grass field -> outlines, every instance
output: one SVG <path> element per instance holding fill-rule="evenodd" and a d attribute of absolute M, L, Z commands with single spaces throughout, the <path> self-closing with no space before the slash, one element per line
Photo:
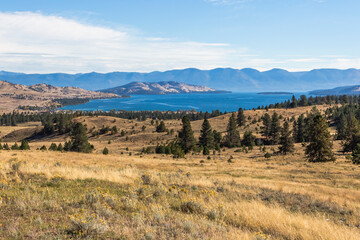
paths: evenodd
<path fill-rule="evenodd" d="M 347 160 L 345 156 L 336 151 L 336 163 L 310 163 L 305 159 L 302 145 L 297 143 L 295 153 L 287 156 L 273 156 L 269 159 L 264 159 L 264 153 L 257 147 L 247 153 L 231 149 L 211 154 L 209 158 L 201 154 L 188 155 L 183 159 L 175 159 L 170 156 L 155 154 L 140 154 L 142 147 L 164 142 L 175 137 L 164 133 L 153 133 L 155 128 L 149 121 L 141 122 L 105 117 L 83 117 L 76 120 L 86 123 L 89 128 L 99 128 L 103 125 L 116 126 L 127 131 L 126 136 L 112 135 L 103 135 L 89 139 L 97 150 L 90 154 L 54 152 L 35 150 L 43 145 L 49 146 L 53 142 L 63 142 L 68 136 L 55 136 L 30 142 L 31 151 L 0 151 L 0 239 L 273 239 L 360 239 L 360 168 Z M 219 131 L 225 131 L 228 115 L 210 119 L 213 128 Z M 308 109 L 280 110 L 284 117 L 297 116 Z M 167 128 L 180 129 L 180 121 L 166 121 Z M 202 121 L 191 122 L 197 137 Z M 261 117 L 262 111 L 246 111 L 247 116 Z M 105 145 L 110 151 L 109 155 L 100 154 Z M 245 128 L 257 131 L 257 122 Z M 277 146 L 267 146 L 268 153 L 277 150 Z M 335 142 L 334 149 L 339 151 L 341 143 Z M 34 128 L 33 124 L 21 128 Z M 140 130 L 143 125 L 147 125 L 145 131 Z M 6 127 L 0 127 L 2 133 Z"/>

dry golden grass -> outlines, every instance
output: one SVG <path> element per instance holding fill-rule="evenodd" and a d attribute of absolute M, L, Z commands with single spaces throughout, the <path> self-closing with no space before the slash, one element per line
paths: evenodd
<path fill-rule="evenodd" d="M 10 197 L 6 205 L 0 205 L 0 238 L 23 238 L 27 239 L 72 237 L 78 239 L 85 237 L 73 232 L 75 224 L 90 213 L 95 215 L 89 219 L 93 231 L 99 231 L 95 235 L 89 232 L 87 237 L 100 239 L 191 239 L 360 239 L 360 168 L 347 160 L 345 156 L 336 152 L 337 161 L 333 163 L 308 163 L 304 157 L 303 147 L 297 143 L 295 153 L 287 156 L 274 156 L 266 161 L 263 153 L 256 147 L 248 153 L 227 149 L 208 158 L 202 155 L 187 155 L 185 159 L 173 159 L 171 156 L 139 153 L 142 147 L 163 142 L 174 137 L 166 134 L 154 133 L 155 128 L 149 121 L 141 122 L 103 117 L 93 118 L 83 117 L 76 120 L 84 122 L 90 127 L 99 128 L 103 125 L 116 126 L 121 129 L 130 129 L 134 126 L 136 134 L 127 134 L 128 138 L 108 135 L 90 139 L 97 149 L 93 154 L 67 153 L 34 150 L 44 145 L 49 146 L 52 141 L 41 140 L 29 143 L 33 150 L 27 151 L 0 151 L 0 189 L 3 193 L 1 197 Z M 213 128 L 219 131 L 224 131 L 228 115 L 210 119 Z M 282 110 L 281 114 L 286 117 L 297 116 L 309 109 Z M 167 127 L 177 130 L 180 126 L 179 121 L 166 121 Z M 260 117 L 265 111 L 246 111 L 247 116 Z M 196 134 L 198 134 L 202 121 L 192 122 Z M 101 150 L 106 146 L 110 151 L 110 155 L 102 155 Z M 11 223 L 7 216 L 17 219 L 18 224 Z M 22 162 L 17 172 L 13 165 L 17 162 Z M 335 151 L 340 149 L 340 145 L 337 141 L 334 146 Z M 267 146 L 268 151 L 276 150 L 276 146 Z M 141 132 L 141 125 L 147 125 L 145 132 Z M 62 142 L 63 136 L 51 140 Z M 232 164 L 227 161 L 231 155 L 233 159 Z M 39 217 L 43 220 L 41 224 L 36 221 Z M 254 129 L 256 124 L 247 128 Z M 83 225 L 82 234 L 86 232 Z M 27 217 L 34 219 L 29 222 Z"/>

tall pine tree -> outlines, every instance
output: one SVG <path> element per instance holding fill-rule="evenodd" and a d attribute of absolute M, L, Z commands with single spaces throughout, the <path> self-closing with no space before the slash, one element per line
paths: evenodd
<path fill-rule="evenodd" d="M 266 112 L 262 118 L 262 124 L 263 122 L 262 130 L 262 134 L 266 139 L 267 141 L 269 138 L 270 134 L 271 118 L 269 114 L 267 113 Z"/>
<path fill-rule="evenodd" d="M 229 117 L 229 122 L 227 128 L 227 133 L 224 137 L 223 145 L 230 148 L 240 146 L 240 135 L 238 131 L 237 130 L 237 126 L 234 113 L 233 112 L 230 118 Z"/>
<path fill-rule="evenodd" d="M 191 151 L 194 147 L 196 142 L 195 141 L 194 135 L 192 130 L 190 120 L 188 116 L 184 116 L 182 120 L 182 128 L 179 133 L 179 143 L 184 152 L 187 153 Z"/>
<path fill-rule="evenodd" d="M 279 117 L 277 113 L 275 112 L 274 112 L 271 119 L 270 132 L 269 136 L 270 134 L 271 143 L 275 145 L 279 143 L 280 137 L 281 128 L 280 123 Z"/>
<path fill-rule="evenodd" d="M 79 152 L 89 153 L 92 151 L 92 147 L 88 140 L 87 134 L 86 127 L 80 123 L 76 123 L 71 132 L 71 146 L 70 151 Z"/>
<path fill-rule="evenodd" d="M 246 123 L 246 118 L 244 114 L 244 110 L 241 108 L 238 109 L 237 120 L 238 127 L 239 125 L 240 127 L 245 125 Z"/>
<path fill-rule="evenodd" d="M 279 152 L 282 154 L 286 155 L 289 153 L 295 152 L 294 151 L 294 141 L 293 137 L 289 128 L 289 123 L 286 121 L 283 125 L 283 127 L 281 131 L 280 143 Z"/>
<path fill-rule="evenodd" d="M 309 127 L 309 138 L 310 144 L 306 148 L 305 154 L 310 162 L 320 162 L 335 161 L 334 155 L 332 151 L 332 138 L 328 129 L 328 126 L 326 122 L 325 118 L 320 115 L 315 115 L 311 122 L 311 124 Z"/>
<path fill-rule="evenodd" d="M 210 122 L 206 119 L 204 119 L 202 126 L 200 135 L 199 140 L 199 145 L 203 147 L 203 148 L 212 149 L 214 148 L 214 134 L 211 127 Z"/>

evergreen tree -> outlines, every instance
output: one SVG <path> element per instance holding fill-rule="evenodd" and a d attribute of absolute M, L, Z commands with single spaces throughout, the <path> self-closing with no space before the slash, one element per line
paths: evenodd
<path fill-rule="evenodd" d="M 312 120 L 309 129 L 309 138 L 310 144 L 306 148 L 305 153 L 310 162 L 318 162 L 335 161 L 334 155 L 332 151 L 332 139 L 325 119 L 320 115 L 316 115 Z"/>
<path fill-rule="evenodd" d="M 348 123 L 347 119 L 344 114 L 341 114 L 338 118 L 336 122 L 336 127 L 337 133 L 336 137 L 338 140 L 342 140 L 346 139 L 347 135 L 346 136 L 347 123 Z"/>
<path fill-rule="evenodd" d="M 204 119 L 201 130 L 199 140 L 199 145 L 203 147 L 205 149 L 206 147 L 209 151 L 209 149 L 213 149 L 215 145 L 214 142 L 214 136 L 210 123 L 207 119 Z"/>
<path fill-rule="evenodd" d="M 30 147 L 28 141 L 24 140 L 23 139 L 20 146 L 20 150 L 30 150 Z"/>
<path fill-rule="evenodd" d="M 17 143 L 15 142 L 13 146 L 12 145 L 11 150 L 20 150 L 20 149 Z"/>
<path fill-rule="evenodd" d="M 109 150 L 105 147 L 102 152 L 104 155 L 108 155 L 109 154 Z"/>
<path fill-rule="evenodd" d="M 0 144 L 0 150 L 3 150 L 3 147 L 1 143 Z"/>
<path fill-rule="evenodd" d="M 300 97 L 299 106 L 308 106 L 308 101 L 306 95 L 301 95 Z"/>
<path fill-rule="evenodd" d="M 358 120 L 354 117 L 350 117 L 347 124 L 346 123 L 345 136 L 345 140 L 343 144 L 343 151 L 346 152 L 353 152 L 354 150 L 360 142 L 360 131 L 359 124 Z"/>
<path fill-rule="evenodd" d="M 64 150 L 62 144 L 60 142 L 57 148 L 57 151 L 63 151 Z"/>
<path fill-rule="evenodd" d="M 296 108 L 297 106 L 297 100 L 295 96 L 293 94 L 291 102 L 291 108 Z"/>
<path fill-rule="evenodd" d="M 224 140 L 223 145 L 230 148 L 240 146 L 240 135 L 238 131 L 237 130 L 237 126 L 234 113 L 233 112 L 229 120 L 229 122 L 227 128 L 227 133 L 224 137 Z"/>
<path fill-rule="evenodd" d="M 274 112 L 271 119 L 270 132 L 269 136 L 270 134 L 271 143 L 274 144 L 274 145 L 279 143 L 280 138 L 280 134 L 281 130 L 280 121 L 277 113 L 275 112 Z"/>
<path fill-rule="evenodd" d="M 54 143 L 52 143 L 48 149 L 50 151 L 57 151 L 57 145 Z"/>
<path fill-rule="evenodd" d="M 191 151 L 194 147 L 196 142 L 194 136 L 191 126 L 190 120 L 188 116 L 184 116 L 182 119 L 182 128 L 179 133 L 179 142 L 180 146 L 185 153 L 185 154 Z"/>
<path fill-rule="evenodd" d="M 269 114 L 267 113 L 266 112 L 262 118 L 263 127 L 262 128 L 262 133 L 263 135 L 266 139 L 267 141 L 269 138 L 270 134 L 271 118 Z"/>
<path fill-rule="evenodd" d="M 84 126 L 80 123 L 76 123 L 71 133 L 71 147 L 70 151 L 79 152 L 89 153 L 91 152 L 93 148 L 88 141 L 87 133 L 86 131 L 86 127 Z"/>
<path fill-rule="evenodd" d="M 246 123 L 246 119 L 244 114 L 244 110 L 241 108 L 238 109 L 237 122 L 238 126 L 240 126 L 240 127 L 245 125 Z"/>
<path fill-rule="evenodd" d="M 303 114 L 301 114 L 298 119 L 297 122 L 296 130 L 296 134 L 294 134 L 295 141 L 301 143 L 305 141 L 306 130 L 305 123 L 305 119 Z"/>
<path fill-rule="evenodd" d="M 164 121 L 161 121 L 159 125 L 156 126 L 156 132 L 166 132 L 167 131 Z"/>
<path fill-rule="evenodd" d="M 358 144 L 355 148 L 353 152 L 352 153 L 352 160 L 353 164 L 358 164 L 359 166 L 360 162 L 360 144 Z"/>
<path fill-rule="evenodd" d="M 46 146 L 44 144 L 40 149 L 40 150 L 45 151 L 47 150 Z"/>
<path fill-rule="evenodd" d="M 245 131 L 243 138 L 241 142 L 241 144 L 249 148 L 249 150 L 252 150 L 255 145 L 255 142 L 256 138 L 252 133 L 251 131 Z"/>
<path fill-rule="evenodd" d="M 10 150 L 10 148 L 6 142 L 3 146 L 3 149 L 6 150 Z"/>
<path fill-rule="evenodd" d="M 294 142 L 293 137 L 289 128 L 289 123 L 286 121 L 284 124 L 281 132 L 280 143 L 279 151 L 280 153 L 285 155 L 294 151 Z"/>

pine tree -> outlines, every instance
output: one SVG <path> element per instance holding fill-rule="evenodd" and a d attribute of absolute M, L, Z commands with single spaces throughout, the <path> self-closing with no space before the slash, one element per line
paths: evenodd
<path fill-rule="evenodd" d="M 161 121 L 159 125 L 157 125 L 156 130 L 156 132 L 166 132 L 167 131 L 164 121 Z"/>
<path fill-rule="evenodd" d="M 0 150 L 3 150 L 3 147 L 1 143 L 0 144 Z"/>
<path fill-rule="evenodd" d="M 297 106 L 297 100 L 295 96 L 293 94 L 291 102 L 291 106 L 292 108 L 296 108 Z"/>
<path fill-rule="evenodd" d="M 30 147 L 28 141 L 24 140 L 23 139 L 20 146 L 20 150 L 30 150 Z"/>
<path fill-rule="evenodd" d="M 359 124 L 358 120 L 354 117 L 350 117 L 347 124 L 346 123 L 345 136 L 345 140 L 343 144 L 343 151 L 346 152 L 353 152 L 354 150 L 360 142 L 360 131 Z"/>
<path fill-rule="evenodd" d="M 306 130 L 305 125 L 305 119 L 303 114 L 301 114 L 298 119 L 297 121 L 296 134 L 296 136 L 294 133 L 294 137 L 296 141 L 297 142 L 301 143 L 305 141 Z"/>
<path fill-rule="evenodd" d="M 60 152 L 64 150 L 62 145 L 60 142 L 57 148 L 57 151 L 61 151 Z"/>
<path fill-rule="evenodd" d="M 109 154 L 109 150 L 105 147 L 102 152 L 104 155 L 108 155 Z"/>
<path fill-rule="evenodd" d="M 79 152 L 89 153 L 92 151 L 92 147 L 88 141 L 87 133 L 86 131 L 86 127 L 84 126 L 80 123 L 76 123 L 71 133 L 71 147 L 70 151 Z"/>
<path fill-rule="evenodd" d="M 262 133 L 263 135 L 266 139 L 267 141 L 269 138 L 270 134 L 271 118 L 269 114 L 267 113 L 266 112 L 262 118 L 263 125 L 262 129 Z"/>
<path fill-rule="evenodd" d="M 182 128 L 179 133 L 179 143 L 182 149 L 185 153 L 185 154 L 191 151 L 194 147 L 196 142 L 195 141 L 194 135 L 192 130 L 190 120 L 188 116 L 184 116 L 182 120 Z"/>
<path fill-rule="evenodd" d="M 203 147 L 205 150 L 205 148 L 209 149 L 213 149 L 215 145 L 214 142 L 214 136 L 210 123 L 207 119 L 204 119 L 202 126 L 200 135 L 199 140 L 199 145 Z"/>
<path fill-rule="evenodd" d="M 17 143 L 15 142 L 13 146 L 12 145 L 11 150 L 20 150 L 20 149 Z"/>
<path fill-rule="evenodd" d="M 57 145 L 54 143 L 52 143 L 48 149 L 50 151 L 57 151 Z"/>
<path fill-rule="evenodd" d="M 334 155 L 332 151 L 332 139 L 325 119 L 320 115 L 316 115 L 312 120 L 309 129 L 309 138 L 310 144 L 306 148 L 305 153 L 310 162 L 320 162 L 335 161 Z"/>
<path fill-rule="evenodd" d="M 252 150 L 255 145 L 255 142 L 256 138 L 252 133 L 251 131 L 245 131 L 243 138 L 241 142 L 241 144 L 249 148 L 249 150 Z"/>
<path fill-rule="evenodd" d="M 3 149 L 6 150 L 10 150 L 10 148 L 8 144 L 6 142 L 3 146 Z"/>
<path fill-rule="evenodd" d="M 284 124 L 281 132 L 280 143 L 279 151 L 280 153 L 285 155 L 294 151 L 294 141 L 293 137 L 289 128 L 289 123 L 286 121 Z"/>
<path fill-rule="evenodd" d="M 246 119 L 244 114 L 244 110 L 241 108 L 238 109 L 237 122 L 238 126 L 240 126 L 240 127 L 245 125 L 246 123 Z"/>
<path fill-rule="evenodd" d="M 360 162 L 360 144 L 358 144 L 355 148 L 353 152 L 352 153 L 352 160 L 353 164 L 358 164 L 359 166 Z"/>
<path fill-rule="evenodd" d="M 271 119 L 270 132 L 269 136 L 270 134 L 271 143 L 274 144 L 274 145 L 279 143 L 280 138 L 280 134 L 281 130 L 280 121 L 277 113 L 275 112 L 274 112 Z"/>
<path fill-rule="evenodd" d="M 230 118 L 229 121 L 227 128 L 227 133 L 224 137 L 224 140 L 223 145 L 230 148 L 240 146 L 240 135 L 238 131 L 237 130 L 237 125 L 235 119 L 235 114 L 233 113 Z"/>

